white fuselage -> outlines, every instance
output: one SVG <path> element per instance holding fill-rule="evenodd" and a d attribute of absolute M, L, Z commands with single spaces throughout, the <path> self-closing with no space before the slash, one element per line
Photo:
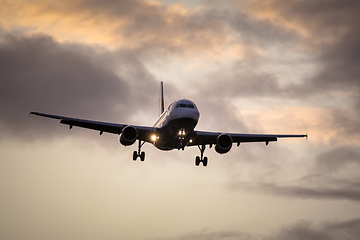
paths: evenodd
<path fill-rule="evenodd" d="M 194 129 L 198 122 L 200 114 L 194 102 L 186 99 L 181 99 L 183 100 L 176 101 L 169 105 L 169 107 L 163 112 L 154 125 L 157 129 L 156 133 L 157 138 L 153 143 L 155 147 L 164 150 L 170 150 L 176 148 L 180 149 L 187 145 L 190 140 L 191 142 L 191 135 Z"/>

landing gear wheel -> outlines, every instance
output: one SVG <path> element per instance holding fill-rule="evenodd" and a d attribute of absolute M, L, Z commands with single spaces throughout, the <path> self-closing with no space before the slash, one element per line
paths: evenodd
<path fill-rule="evenodd" d="M 208 163 L 208 159 L 207 157 L 203 157 L 203 154 L 205 150 L 206 146 L 205 144 L 201 145 L 198 145 L 198 147 L 200 151 L 201 155 L 196 157 L 196 161 L 195 162 L 196 166 L 199 166 L 200 162 L 202 162 L 204 167 L 206 167 Z"/>
<path fill-rule="evenodd" d="M 206 157 L 204 157 L 203 162 L 203 166 L 206 167 L 208 163 L 208 158 Z"/>
<path fill-rule="evenodd" d="M 141 152 L 141 147 L 144 145 L 145 141 L 142 142 L 140 139 L 138 142 L 138 151 L 134 151 L 133 154 L 133 159 L 135 162 L 138 157 L 139 157 L 141 161 L 144 161 L 145 159 L 145 152 Z"/>
<path fill-rule="evenodd" d="M 199 166 L 200 162 L 200 157 L 198 156 L 196 156 L 195 163 L 196 166 Z"/>
<path fill-rule="evenodd" d="M 141 152 L 140 159 L 142 161 L 146 160 L 145 159 L 145 152 Z"/>

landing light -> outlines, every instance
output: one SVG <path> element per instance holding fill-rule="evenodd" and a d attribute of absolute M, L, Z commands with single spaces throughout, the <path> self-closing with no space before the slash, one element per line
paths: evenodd
<path fill-rule="evenodd" d="M 191 143 L 194 141 L 191 139 L 188 141 Z"/>
<path fill-rule="evenodd" d="M 152 135 L 151 138 L 154 142 L 157 138 L 156 135 Z"/>
<path fill-rule="evenodd" d="M 179 130 L 178 136 L 179 135 L 185 135 L 185 130 Z"/>

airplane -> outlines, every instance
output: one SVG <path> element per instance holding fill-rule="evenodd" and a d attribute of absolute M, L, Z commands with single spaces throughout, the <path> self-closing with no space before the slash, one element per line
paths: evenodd
<path fill-rule="evenodd" d="M 271 141 L 277 141 L 278 138 L 307 138 L 307 134 L 303 135 L 260 134 L 225 133 L 219 132 L 198 131 L 194 129 L 199 120 L 200 114 L 198 109 L 193 101 L 186 99 L 182 99 L 171 103 L 165 111 L 164 106 L 164 102 L 163 81 L 160 84 L 160 116 L 152 127 L 94 121 L 67 117 L 37 112 L 30 112 L 30 114 L 60 120 L 60 124 L 67 124 L 71 130 L 75 126 L 99 131 L 101 136 L 104 132 L 118 134 L 120 143 L 125 146 L 129 146 L 133 144 L 138 140 L 138 150 L 133 152 L 133 160 L 136 161 L 138 157 L 143 162 L 145 159 L 145 152 L 141 151 L 141 147 L 147 142 L 152 144 L 157 148 L 161 150 L 174 150 L 172 149 L 184 150 L 185 147 L 198 146 L 200 152 L 200 156 L 196 156 L 194 165 L 199 166 L 201 162 L 205 168 L 208 163 L 208 158 L 204 156 L 204 152 L 207 145 L 211 148 L 214 144 L 215 151 L 220 154 L 224 154 L 230 151 L 234 142 L 238 146 L 244 142 L 265 142 L 267 146 Z"/>

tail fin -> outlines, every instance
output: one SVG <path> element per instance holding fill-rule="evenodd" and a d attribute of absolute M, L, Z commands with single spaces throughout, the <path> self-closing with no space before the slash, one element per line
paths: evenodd
<path fill-rule="evenodd" d="M 163 87 L 163 83 L 161 80 L 161 86 L 160 95 L 161 93 L 160 100 L 160 116 L 164 111 L 164 98 Z"/>

